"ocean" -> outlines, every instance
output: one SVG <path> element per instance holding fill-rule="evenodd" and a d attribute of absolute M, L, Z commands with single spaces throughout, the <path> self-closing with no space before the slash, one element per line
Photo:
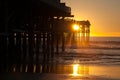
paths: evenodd
<path fill-rule="evenodd" d="M 116 41 L 120 42 L 120 37 L 90 37 L 90 41 Z"/>
<path fill-rule="evenodd" d="M 59 57 L 56 58 L 57 62 L 57 64 L 62 64 L 62 66 L 60 66 L 65 68 L 59 68 L 58 67 L 59 71 L 66 73 L 64 76 L 60 77 L 58 77 L 58 80 L 120 80 L 120 37 L 91 37 L 90 40 L 89 48 L 67 48 L 65 52 L 65 54 L 60 54 Z M 76 71 L 77 76 L 74 76 L 74 75 L 71 77 L 70 75 L 68 76 L 68 74 L 73 74 L 74 74 L 75 69 Z M 69 68 L 72 69 L 72 71 L 69 71 Z M 67 74 L 67 76 L 65 76 L 66 74 Z M 73 67 L 68 67 L 71 66 Z"/>

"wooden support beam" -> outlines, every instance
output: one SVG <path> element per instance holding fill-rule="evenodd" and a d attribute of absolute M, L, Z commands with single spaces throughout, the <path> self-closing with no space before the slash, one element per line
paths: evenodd
<path fill-rule="evenodd" d="M 25 70 L 27 62 L 26 63 L 27 59 L 26 61 L 27 55 L 27 47 L 28 49 L 27 44 L 27 37 L 26 33 L 23 33 L 22 36 L 23 39 L 21 40 L 23 41 L 22 44 L 23 51 L 22 56 L 22 72 L 25 72 Z"/>
<path fill-rule="evenodd" d="M 15 57 L 16 59 L 16 54 L 14 52 L 15 47 L 15 43 L 14 39 L 15 37 L 14 36 L 14 32 L 10 32 L 8 38 L 9 41 L 7 42 L 9 43 L 8 46 L 8 70 L 6 71 L 11 72 L 13 72 L 13 66 L 16 62 Z"/>
<path fill-rule="evenodd" d="M 59 52 L 59 33 L 57 31 L 56 36 L 56 54 L 60 53 Z"/>
<path fill-rule="evenodd" d="M 29 31 L 28 34 L 28 42 L 29 46 L 28 44 L 29 54 L 29 61 L 28 70 L 29 72 L 33 72 L 33 58 L 34 50 L 33 52 L 34 46 L 34 33 L 31 31 Z"/>
<path fill-rule="evenodd" d="M 21 53 L 22 49 L 21 51 L 21 38 L 22 36 L 20 32 L 16 32 L 16 37 L 15 35 L 16 39 L 15 49 L 16 59 L 16 72 L 20 72 L 20 66 L 22 62 L 21 61 L 22 54 Z"/>
<path fill-rule="evenodd" d="M 54 56 L 54 49 L 55 37 L 55 33 L 53 31 L 51 34 L 51 60 L 53 60 Z"/>
<path fill-rule="evenodd" d="M 49 61 L 50 53 L 50 33 L 48 31 L 47 36 L 47 46 L 46 44 L 47 48 L 47 61 Z"/>
<path fill-rule="evenodd" d="M 65 49 L 65 37 L 64 32 L 61 33 L 62 37 L 62 50 L 64 53 Z"/>
<path fill-rule="evenodd" d="M 37 33 L 36 36 L 36 72 L 39 73 L 40 71 L 39 59 L 40 53 L 40 39 L 41 41 L 40 33 Z"/>

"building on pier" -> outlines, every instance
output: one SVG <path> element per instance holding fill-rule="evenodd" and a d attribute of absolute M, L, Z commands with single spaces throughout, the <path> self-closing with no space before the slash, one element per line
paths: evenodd
<path fill-rule="evenodd" d="M 71 28 L 74 23 L 77 23 L 80 27 L 82 24 L 81 30 L 78 32 L 83 36 L 78 38 L 80 38 L 82 42 L 88 42 L 89 40 L 89 32 L 90 32 L 89 28 L 90 24 L 89 21 L 77 21 L 64 19 L 67 17 L 73 17 L 73 15 L 71 15 L 71 8 L 65 5 L 65 3 L 61 3 L 60 0 L 3 0 L 5 1 L 0 1 L 0 6 L 1 10 L 0 17 L 0 52 L 2 56 L 0 56 L 0 71 L 7 72 L 12 72 L 10 71 L 19 72 L 33 72 L 33 68 L 35 72 L 39 71 L 39 64 L 42 63 L 48 63 L 54 60 L 54 55 L 59 53 L 65 51 L 66 42 L 70 39 L 70 36 L 76 34 Z M 71 41 L 74 42 L 75 40 Z"/>

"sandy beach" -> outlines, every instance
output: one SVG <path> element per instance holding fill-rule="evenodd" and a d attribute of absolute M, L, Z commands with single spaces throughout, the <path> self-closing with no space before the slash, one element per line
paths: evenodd
<path fill-rule="evenodd" d="M 20 73 L 9 73 L 5 75 L 3 75 L 0 79 L 1 80 L 120 80 L 118 79 L 112 78 L 101 76 L 95 76 L 91 75 L 85 76 L 78 76 L 80 75 L 76 76 L 73 76 L 69 74 L 70 75 L 66 74 L 52 74 L 46 73 L 42 74 L 36 73 L 38 74 L 26 73 L 28 74 L 24 73 L 22 74 Z"/>

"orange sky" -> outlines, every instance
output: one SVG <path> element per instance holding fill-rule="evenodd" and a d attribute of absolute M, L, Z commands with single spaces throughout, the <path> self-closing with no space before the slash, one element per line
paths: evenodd
<path fill-rule="evenodd" d="M 70 6 L 72 11 L 72 14 L 75 16 L 74 19 L 81 20 L 89 20 L 91 24 L 91 36 L 120 36 L 120 4 L 119 6 L 120 0 L 61 0 L 61 2 L 65 2 L 67 6 Z"/>

